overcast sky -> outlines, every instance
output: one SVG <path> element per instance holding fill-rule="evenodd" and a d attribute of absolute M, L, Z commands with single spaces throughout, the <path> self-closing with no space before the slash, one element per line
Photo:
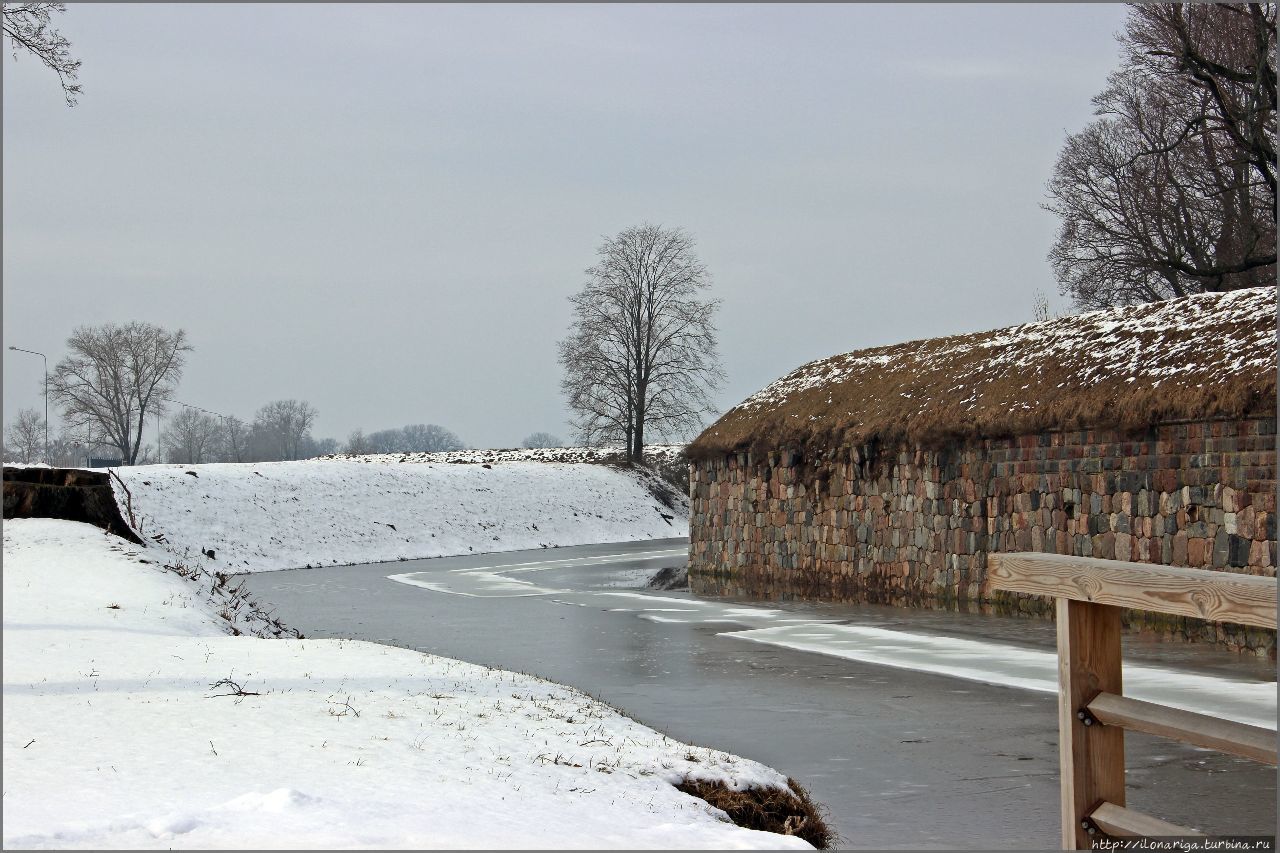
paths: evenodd
<path fill-rule="evenodd" d="M 68 109 L 54 75 L 27 55 L 3 61 L 3 342 L 61 357 L 66 336 L 77 325 L 136 319 L 187 330 L 194 345 L 178 398 L 245 419 L 270 399 L 302 398 L 318 407 L 317 438 L 420 422 L 445 424 L 473 446 L 512 446 L 537 429 L 570 437 L 555 351 L 569 321 L 568 295 L 577 290 L 603 236 L 646 221 L 688 230 L 713 276 L 727 381 L 718 399 L 723 410 L 807 360 L 864 347 L 1029 321 L 1037 288 L 1063 308 L 1046 259 L 1057 221 L 1039 207 L 1062 138 L 1091 119 L 1090 101 L 1119 59 L 1115 37 L 1126 11 L 1119 5 L 694 5 L 71 5 L 56 21 L 82 64 L 80 103 Z M 39 358 L 4 351 L 4 415 L 42 405 Z"/>

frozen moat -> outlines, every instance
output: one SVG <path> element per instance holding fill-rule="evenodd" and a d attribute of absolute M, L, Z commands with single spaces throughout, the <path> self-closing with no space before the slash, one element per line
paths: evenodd
<path fill-rule="evenodd" d="M 760 603 L 645 590 L 644 582 L 662 567 L 684 565 L 687 540 L 676 539 L 247 575 L 248 588 L 277 606 L 279 616 L 308 635 L 366 639 L 535 674 L 583 689 L 675 737 L 752 757 L 793 775 L 827 805 L 848 846 L 885 848 L 1054 847 L 1058 836 L 1054 627 L 1047 621 L 812 602 Z M 1274 833 L 1276 778 L 1273 768 L 1132 733 L 1126 737 L 1130 806 L 1217 833 Z M 1274 665 L 1202 647 L 1134 640 L 1126 640 L 1126 694 L 1274 728 L 1277 717 Z"/>

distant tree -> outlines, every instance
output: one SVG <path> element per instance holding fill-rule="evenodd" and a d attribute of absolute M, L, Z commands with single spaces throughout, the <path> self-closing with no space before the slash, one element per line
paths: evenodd
<path fill-rule="evenodd" d="M 714 411 L 710 396 L 723 377 L 718 358 L 714 316 L 720 302 L 704 297 L 711 281 L 708 272 L 694 252 L 694 241 L 681 230 L 647 225 L 629 228 L 600 244 L 597 264 L 587 270 L 588 283 L 572 298 L 573 320 L 568 337 L 560 343 L 560 361 L 563 371 L 562 387 L 577 430 L 586 443 L 625 442 L 629 460 L 641 461 L 648 432 L 667 437 L 684 435 L 701 425 L 703 415 Z"/>
<path fill-rule="evenodd" d="M 366 452 L 377 453 L 390 453 L 405 452 L 404 448 L 405 438 L 401 429 L 391 429 L 379 430 L 368 434 L 367 441 L 371 449 Z"/>
<path fill-rule="evenodd" d="M 1134 4 L 1120 39 L 1124 57 L 1122 66 L 1110 76 L 1107 88 L 1093 99 L 1099 118 L 1067 139 L 1057 161 L 1045 208 L 1061 218 L 1060 231 L 1049 257 L 1063 293 L 1087 308 L 1164 299 L 1190 294 L 1273 284 L 1276 276 L 1276 6 L 1272 4 Z"/>
<path fill-rule="evenodd" d="M 381 430 L 368 434 L 365 438 L 369 453 L 426 453 L 452 451 L 465 449 L 465 444 L 451 431 L 441 426 L 433 424 L 412 424 L 405 427 Z"/>
<path fill-rule="evenodd" d="M 296 460 L 302 458 L 307 442 L 310 438 L 310 430 L 318 413 L 308 402 L 289 399 L 274 401 L 265 405 L 256 413 L 251 435 L 250 445 L 256 461 Z"/>
<path fill-rule="evenodd" d="M 198 464 L 213 461 L 219 456 L 220 423 L 217 417 L 184 406 L 177 414 L 168 420 L 161 442 L 164 456 L 170 463 Z"/>
<path fill-rule="evenodd" d="M 309 437 L 303 442 L 302 453 L 302 458 L 313 458 L 333 454 L 338 452 L 340 448 L 339 443 L 336 439 L 329 437 L 317 439 L 312 439 Z"/>
<path fill-rule="evenodd" d="M 442 426 L 434 424 L 413 424 L 405 426 L 401 431 L 404 441 L 400 452 L 425 453 L 457 451 L 466 449 L 465 443 L 453 432 Z"/>
<path fill-rule="evenodd" d="M 316 448 L 318 453 L 324 455 L 331 455 L 340 452 L 341 448 L 341 444 L 336 438 L 330 437 L 325 437 L 316 441 Z"/>
<path fill-rule="evenodd" d="M 4 3 L 2 12 L 3 34 L 9 38 L 9 48 L 16 61 L 19 50 L 30 53 L 57 74 L 68 106 L 75 105 L 77 97 L 82 91 L 77 79 L 80 61 L 72 59 L 70 51 L 70 42 L 56 29 L 51 26 L 51 12 L 64 13 L 66 9 L 64 3 Z"/>
<path fill-rule="evenodd" d="M 1055 311 L 1051 309 L 1048 297 L 1042 289 L 1036 289 L 1033 293 L 1032 299 L 1033 303 L 1033 321 L 1038 322 L 1070 316 L 1070 312 L 1065 310 L 1061 311 Z"/>
<path fill-rule="evenodd" d="M 343 452 L 357 455 L 373 453 L 373 446 L 361 428 L 349 433 Z"/>
<path fill-rule="evenodd" d="M 1037 289 L 1033 295 L 1033 320 L 1038 322 L 1048 320 L 1052 318 L 1047 298 L 1043 291 Z"/>
<path fill-rule="evenodd" d="M 64 421 L 73 428 L 89 428 L 102 444 L 114 447 L 127 465 L 138 461 L 146 415 L 163 413 L 165 400 L 172 394 L 182 374 L 186 353 L 192 350 L 182 329 L 172 332 L 151 324 L 135 321 L 122 325 L 111 324 L 77 328 L 67 342 L 68 356 L 57 364 L 50 378 L 50 394 L 62 410 Z"/>
<path fill-rule="evenodd" d="M 249 441 L 250 427 L 238 417 L 229 416 L 222 419 L 219 425 L 219 434 L 217 443 L 221 460 L 225 462 L 244 462 L 249 461 Z"/>
<path fill-rule="evenodd" d="M 51 464 L 57 467 L 75 467 L 87 465 L 89 459 L 113 455 L 114 451 L 104 451 L 94 440 L 89 429 L 81 427 L 64 426 L 60 433 L 50 439 Z"/>
<path fill-rule="evenodd" d="M 28 408 L 19 411 L 6 429 L 4 445 L 5 460 L 29 464 L 45 460 L 45 445 L 46 427 L 44 418 L 37 410 Z"/>
<path fill-rule="evenodd" d="M 90 458 L 102 456 L 93 450 L 84 431 L 69 428 L 65 428 L 56 436 L 50 439 L 50 447 L 51 465 L 58 467 L 77 467 L 87 465 Z"/>
<path fill-rule="evenodd" d="M 546 432 L 536 432 L 526 437 L 522 442 L 522 446 L 529 449 L 546 448 L 556 448 L 563 447 L 564 443 L 560 437 Z"/>
<path fill-rule="evenodd" d="M 50 464 L 56 467 L 72 467 L 83 466 L 87 464 L 88 455 L 87 448 L 71 433 L 65 430 L 50 440 Z"/>

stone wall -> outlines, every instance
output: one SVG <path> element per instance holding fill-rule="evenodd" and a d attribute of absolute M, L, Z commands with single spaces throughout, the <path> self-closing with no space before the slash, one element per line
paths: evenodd
<path fill-rule="evenodd" d="M 1276 420 L 1256 419 L 1162 425 L 1140 436 L 1102 430 L 1063 431 L 993 440 L 971 440 L 946 449 L 839 447 L 815 457 L 787 448 L 760 455 L 743 452 L 691 464 L 690 578 L 695 590 L 769 597 L 792 596 L 931 607 L 1045 613 L 1052 607 L 1045 599 L 991 592 L 984 585 L 987 552 L 1040 551 L 1276 576 Z M 1131 625 L 1173 636 L 1216 641 L 1232 648 L 1274 655 L 1276 633 L 1154 614 L 1129 613 Z"/>

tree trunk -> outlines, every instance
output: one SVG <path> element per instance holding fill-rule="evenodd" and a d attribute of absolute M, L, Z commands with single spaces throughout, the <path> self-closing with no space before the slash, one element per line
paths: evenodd
<path fill-rule="evenodd" d="M 642 394 L 636 404 L 632 442 L 632 446 L 629 450 L 629 460 L 633 463 L 643 462 L 643 453 L 645 410 Z"/>
<path fill-rule="evenodd" d="M 628 461 L 630 462 L 633 448 L 634 424 L 634 405 L 633 400 L 628 399 L 626 409 L 625 432 L 625 450 Z"/>
<path fill-rule="evenodd" d="M 142 438 L 145 412 L 139 415 L 139 419 L 137 436 L 132 443 L 132 447 L 129 446 L 130 442 L 129 427 L 126 420 L 125 442 L 122 455 L 126 465 L 135 465 Z"/>

